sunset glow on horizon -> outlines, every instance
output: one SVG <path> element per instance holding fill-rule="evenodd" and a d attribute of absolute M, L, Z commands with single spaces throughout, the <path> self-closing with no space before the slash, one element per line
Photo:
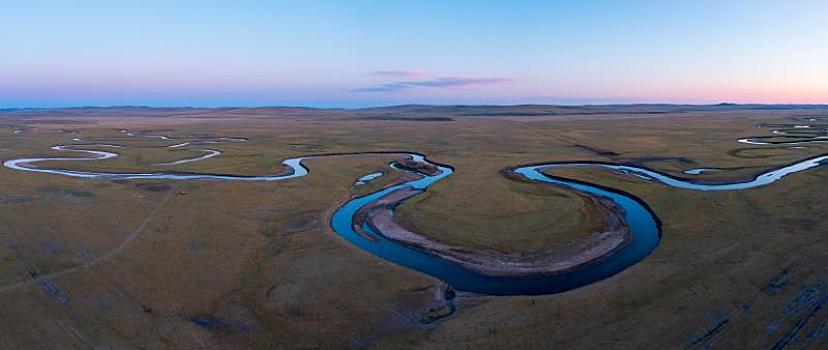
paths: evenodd
<path fill-rule="evenodd" d="M 771 103 L 828 104 L 828 20 L 828 1 L 801 0 L 785 2 L 761 0 L 671 2 L 655 1 L 318 1 L 297 2 L 277 1 L 78 1 L 35 0 L 0 4 L 6 18 L 0 24 L 3 53 L 0 57 L 0 108 L 130 105 L 165 106 L 274 106 L 355 107 L 415 103 L 442 104 L 511 104 L 534 103 L 563 104 L 641 103 Z"/>

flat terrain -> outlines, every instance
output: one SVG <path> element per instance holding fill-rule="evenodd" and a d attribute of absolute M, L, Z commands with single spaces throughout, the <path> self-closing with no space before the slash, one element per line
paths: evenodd
<path fill-rule="evenodd" d="M 388 166 L 392 156 L 333 156 L 307 160 L 309 176 L 280 182 L 165 181 L 159 180 L 89 180 L 0 169 L 0 348 L 504 348 L 825 348 L 828 344 L 828 223 L 826 216 L 828 166 L 794 174 L 764 188 L 725 192 L 686 191 L 596 169 L 555 170 L 555 174 L 622 190 L 646 201 L 662 222 L 661 244 L 645 260 L 608 279 L 563 293 L 543 296 L 496 297 L 459 293 L 456 312 L 429 324 L 434 314 L 445 315 L 441 281 L 393 264 L 354 247 L 330 229 L 331 214 L 350 197 L 375 191 L 403 174 Z M 752 178 L 755 174 L 828 152 L 828 143 L 757 145 L 738 143 L 738 139 L 772 134 L 762 123 L 798 124 L 804 118 L 828 116 L 828 109 L 756 106 L 651 106 L 554 107 L 550 106 L 482 107 L 405 106 L 357 110 L 320 110 L 300 108 L 208 109 L 92 108 L 0 111 L 0 158 L 84 156 L 49 148 L 61 144 L 116 143 L 122 156 L 102 161 L 49 163 L 50 168 L 131 172 L 170 171 L 262 175 L 284 172 L 283 158 L 338 152 L 413 151 L 455 168 L 455 173 L 398 208 L 400 222 L 434 239 L 469 249 L 529 254 L 556 248 L 593 231 L 602 224 L 581 198 L 552 187 L 509 180 L 501 170 L 523 164 L 557 161 L 597 161 L 633 164 L 698 181 L 723 182 Z M 161 147 L 211 137 L 244 137 L 250 141 L 171 148 Z M 155 164 L 201 156 L 203 147 L 222 151 L 220 157 L 172 166 Z M 357 178 L 381 170 L 385 175 L 362 186 L 353 186 Z M 690 175 L 682 171 L 697 168 L 719 168 L 727 171 Z M 173 141 L 145 136 L 166 135 Z"/>

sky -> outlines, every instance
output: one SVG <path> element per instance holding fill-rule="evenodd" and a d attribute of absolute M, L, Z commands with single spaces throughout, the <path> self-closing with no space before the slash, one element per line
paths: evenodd
<path fill-rule="evenodd" d="M 116 1 L 29 0 L 0 2 L 0 108 L 132 105 L 159 106 L 268 106 L 357 107 L 403 104 L 511 104 L 534 103 L 563 104 L 643 103 L 828 103 L 828 0 L 563 1 L 453 1 L 449 0 L 337 1 L 164 0 Z"/>

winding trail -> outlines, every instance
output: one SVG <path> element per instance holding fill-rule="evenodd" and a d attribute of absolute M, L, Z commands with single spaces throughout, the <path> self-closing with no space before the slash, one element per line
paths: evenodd
<path fill-rule="evenodd" d="M 659 220 L 646 203 L 632 195 L 619 190 L 550 174 L 555 169 L 596 168 L 637 177 L 646 181 L 685 190 L 712 191 L 742 190 L 768 185 L 792 174 L 821 166 L 828 162 L 828 154 L 806 159 L 759 174 L 749 181 L 716 184 L 702 183 L 639 166 L 600 162 L 552 162 L 526 165 L 508 169 L 503 173 L 511 179 L 546 184 L 570 192 L 584 200 L 602 216 L 605 228 L 571 244 L 566 251 L 551 252 L 540 259 L 528 260 L 508 254 L 469 251 L 437 241 L 400 225 L 394 218 L 394 209 L 404 202 L 425 192 L 433 184 L 451 175 L 454 169 L 450 166 L 432 162 L 423 155 L 411 152 L 373 152 L 311 155 L 286 159 L 281 162 L 287 170 L 280 174 L 257 176 L 171 172 L 101 172 L 51 168 L 41 164 L 50 161 L 95 161 L 117 157 L 118 153 L 82 148 L 91 146 L 119 148 L 123 146 L 109 144 L 55 145 L 54 150 L 83 153 L 89 157 L 50 157 L 10 159 L 3 162 L 4 166 L 14 170 L 91 179 L 119 180 L 136 179 L 244 181 L 281 181 L 307 176 L 310 170 L 301 163 L 306 159 L 358 155 L 395 155 L 398 159 L 389 165 L 406 173 L 403 179 L 367 195 L 348 200 L 332 215 L 331 226 L 337 234 L 362 249 L 391 262 L 419 271 L 444 281 L 458 290 L 494 295 L 529 295 L 558 293 L 609 277 L 644 259 L 658 246 L 661 233 Z M 166 202 L 170 193 L 136 231 L 123 243 L 113 250 L 83 265 L 51 274 L 43 277 L 56 277 L 76 271 L 117 254 L 139 235 L 157 210 Z M 186 142 L 165 147 L 178 148 L 189 145 L 219 142 L 215 139 Z M 0 292 L 20 287 L 32 282 L 22 282 L 0 288 Z M 207 159 L 203 156 L 168 163 L 172 165 Z M 155 138 L 170 140 L 164 135 L 149 135 Z"/>
<path fill-rule="evenodd" d="M 167 202 L 172 192 L 169 189 L 160 202 L 141 223 L 136 229 L 129 233 L 126 239 L 116 247 L 97 257 L 74 267 L 46 274 L 40 275 L 34 278 L 7 285 L 0 287 L 0 293 L 6 292 L 26 286 L 36 284 L 40 282 L 72 273 L 85 269 L 110 259 L 118 254 L 122 251 L 133 241 L 140 236 L 159 211 Z"/>

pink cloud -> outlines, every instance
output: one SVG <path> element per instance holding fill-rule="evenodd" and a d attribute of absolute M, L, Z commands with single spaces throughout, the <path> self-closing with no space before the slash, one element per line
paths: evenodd
<path fill-rule="evenodd" d="M 405 78 L 420 78 L 425 77 L 430 75 L 430 73 L 424 71 L 414 70 L 383 70 L 379 71 L 372 72 L 372 75 L 384 77 Z"/>
<path fill-rule="evenodd" d="M 418 87 L 427 88 L 452 88 L 481 85 L 490 85 L 506 83 L 514 81 L 513 79 L 501 78 L 486 78 L 464 77 L 438 77 L 433 79 L 398 81 L 390 82 L 375 86 L 356 89 L 356 91 L 369 92 L 394 92 Z"/>

